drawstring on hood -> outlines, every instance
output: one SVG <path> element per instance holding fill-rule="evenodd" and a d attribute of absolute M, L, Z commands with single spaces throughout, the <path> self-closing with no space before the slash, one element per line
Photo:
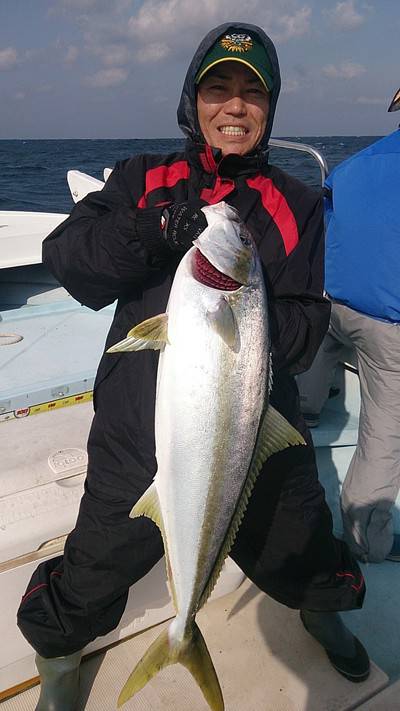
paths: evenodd
<path fill-rule="evenodd" d="M 204 144 L 204 140 L 197 117 L 197 101 L 195 80 L 205 57 L 220 36 L 228 33 L 243 30 L 255 35 L 266 51 L 272 70 L 273 85 L 270 95 L 269 115 L 264 135 L 256 149 L 258 151 L 266 151 L 271 133 L 276 106 L 281 84 L 279 64 L 274 44 L 261 28 L 254 25 L 242 23 L 225 23 L 211 30 L 202 41 L 195 53 L 187 72 L 177 113 L 178 124 L 185 135 L 194 142 Z"/>

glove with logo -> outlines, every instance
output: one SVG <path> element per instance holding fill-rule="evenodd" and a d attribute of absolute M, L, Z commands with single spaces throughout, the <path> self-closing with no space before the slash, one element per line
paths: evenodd
<path fill-rule="evenodd" d="M 171 250 L 179 252 L 185 252 L 191 247 L 193 242 L 203 231 L 207 226 L 207 219 L 201 208 L 207 204 L 200 200 L 172 204 L 163 210 L 161 220 L 162 236 Z"/>

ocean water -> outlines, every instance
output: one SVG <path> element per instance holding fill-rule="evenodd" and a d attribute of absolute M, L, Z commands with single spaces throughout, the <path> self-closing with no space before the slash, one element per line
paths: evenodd
<path fill-rule="evenodd" d="M 81 139 L 59 140 L 24 140 L 0 140 L 0 210 L 40 211 L 47 212 L 69 212 L 73 205 L 66 179 L 67 170 L 75 169 L 89 174 L 99 179 L 103 179 L 103 168 L 113 167 L 116 161 L 137 154 L 147 152 L 163 153 L 179 150 L 184 146 L 184 139 L 113 139 L 91 140 Z M 377 136 L 358 136 L 333 137 L 291 137 L 285 139 L 312 145 L 324 154 L 330 169 L 346 158 L 377 140 Z M 312 186 L 320 187 L 320 171 L 316 162 L 309 156 L 298 152 L 274 149 L 270 161 Z"/>

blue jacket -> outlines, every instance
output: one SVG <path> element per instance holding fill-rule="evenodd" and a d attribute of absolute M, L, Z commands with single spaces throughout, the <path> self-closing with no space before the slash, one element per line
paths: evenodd
<path fill-rule="evenodd" d="M 326 291 L 333 299 L 370 316 L 392 322 L 400 322 L 400 221 L 399 217 L 400 197 L 400 129 L 381 139 L 337 166 L 326 180 L 327 195 L 325 202 L 326 232 Z"/>

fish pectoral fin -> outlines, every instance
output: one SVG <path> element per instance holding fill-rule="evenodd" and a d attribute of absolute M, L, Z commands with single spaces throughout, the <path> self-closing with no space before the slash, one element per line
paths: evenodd
<path fill-rule="evenodd" d="M 257 450 L 255 454 L 255 458 L 261 458 L 263 463 L 273 454 L 285 449 L 290 446 L 299 445 L 306 445 L 304 438 L 272 405 L 268 405 L 259 432 L 257 443 Z"/>
<path fill-rule="evenodd" d="M 136 518 L 141 516 L 145 516 L 151 519 L 158 527 L 163 534 L 164 532 L 164 526 L 159 501 L 158 493 L 154 481 L 136 503 L 129 514 L 130 518 Z"/>
<path fill-rule="evenodd" d="M 175 642 L 169 638 L 169 629 L 163 631 L 148 649 L 131 674 L 121 692 L 118 701 L 118 707 L 125 703 L 162 669 L 171 664 L 180 663 L 185 666 L 195 679 L 212 711 L 224 711 L 224 704 L 221 689 L 209 652 L 199 628 L 194 621 L 191 633 L 180 642 Z"/>
<path fill-rule="evenodd" d="M 237 339 L 239 335 L 235 317 L 231 306 L 226 298 L 222 297 L 219 300 L 216 310 L 207 310 L 206 314 L 207 322 L 211 327 L 222 339 L 230 348 L 234 348 L 237 342 Z"/>
<path fill-rule="evenodd" d="M 110 347 L 106 353 L 113 353 L 131 351 L 139 351 L 147 349 L 160 350 L 168 343 L 168 315 L 163 313 L 142 322 L 134 327 L 128 332 L 127 337 Z"/>

